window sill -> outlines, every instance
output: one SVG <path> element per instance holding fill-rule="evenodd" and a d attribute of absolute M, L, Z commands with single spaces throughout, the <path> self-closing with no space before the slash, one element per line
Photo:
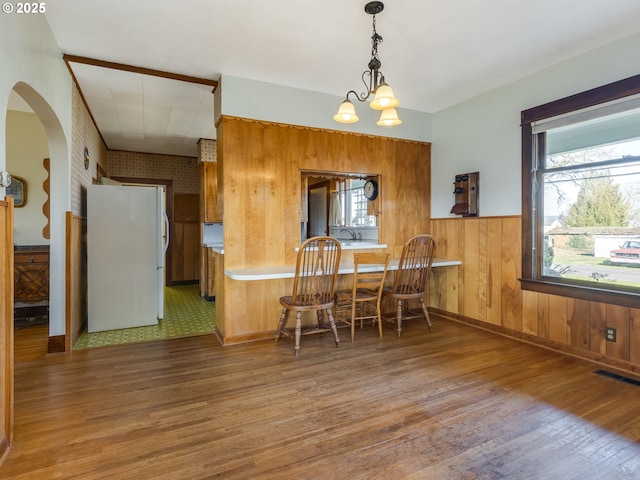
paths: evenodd
<path fill-rule="evenodd" d="M 634 308 L 640 308 L 640 293 L 629 292 L 609 289 L 600 287 L 600 288 L 556 282 L 549 280 L 520 279 L 522 289 L 532 291 L 585 300 L 617 305 Z"/>

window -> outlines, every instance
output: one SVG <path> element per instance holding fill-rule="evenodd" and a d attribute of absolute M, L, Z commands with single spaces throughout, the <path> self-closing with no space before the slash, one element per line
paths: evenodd
<path fill-rule="evenodd" d="M 374 203 L 366 200 L 364 193 L 364 185 L 368 179 L 376 178 L 379 182 L 379 176 L 375 174 L 344 172 L 316 171 L 301 171 L 301 228 L 300 233 L 302 241 L 313 236 L 322 235 L 329 235 L 374 241 L 378 241 L 378 218 L 375 214 Z"/>
<path fill-rule="evenodd" d="M 640 249 L 634 247 L 640 240 L 640 75 L 522 112 L 523 170 L 523 288 L 537 291 L 636 307 L 640 306 Z"/>
<path fill-rule="evenodd" d="M 345 220 L 345 225 L 352 227 L 373 227 L 377 226 L 377 216 L 368 214 L 367 201 L 364 195 L 363 187 L 366 180 L 362 179 L 345 180 L 339 183 L 339 194 L 342 216 Z"/>

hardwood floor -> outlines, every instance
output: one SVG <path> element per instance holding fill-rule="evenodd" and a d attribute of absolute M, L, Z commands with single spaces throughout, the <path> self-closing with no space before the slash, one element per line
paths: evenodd
<path fill-rule="evenodd" d="M 347 330 L 340 330 L 342 345 L 336 349 L 331 334 L 303 337 L 298 359 L 289 340 L 220 347 L 213 335 L 97 349 L 16 361 L 14 443 L 0 471 L 2 479 L 240 479 L 640 479 L 640 387 L 593 373 L 601 367 L 434 316 L 432 334 L 421 321 L 407 322 L 401 337 L 388 325 L 381 340 L 375 328 L 356 331 L 356 343 L 350 344 Z"/>
<path fill-rule="evenodd" d="M 14 357 L 16 362 L 27 361 L 45 357 L 47 353 L 48 343 L 48 333 L 49 327 L 47 323 L 42 325 L 36 325 L 18 329 L 14 331 Z"/>

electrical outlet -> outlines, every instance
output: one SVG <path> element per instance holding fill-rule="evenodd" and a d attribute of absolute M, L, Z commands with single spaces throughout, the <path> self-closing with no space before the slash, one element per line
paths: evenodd
<path fill-rule="evenodd" d="M 616 328 L 610 327 L 606 327 L 605 332 L 606 340 L 610 342 L 616 342 L 617 338 L 617 335 Z"/>

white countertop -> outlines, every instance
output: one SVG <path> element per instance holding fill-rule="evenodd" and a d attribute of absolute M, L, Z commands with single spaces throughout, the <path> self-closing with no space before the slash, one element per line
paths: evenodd
<path fill-rule="evenodd" d="M 362 240 L 340 240 L 341 248 L 344 250 L 371 249 L 383 249 L 387 248 L 387 244 L 380 244 L 376 242 L 372 241 Z M 215 253 L 224 254 L 224 244 L 221 242 L 209 242 L 203 243 L 203 247 L 212 248 Z M 295 249 L 296 253 L 299 249 L 298 245 Z"/>
<path fill-rule="evenodd" d="M 383 249 L 387 248 L 387 244 L 380 244 L 375 241 L 369 240 L 342 240 L 338 239 L 342 250 L 372 249 Z M 294 250 L 299 252 L 299 245 Z"/>
<path fill-rule="evenodd" d="M 234 280 L 247 281 L 292 278 L 295 276 L 295 265 L 286 265 L 284 266 L 240 268 L 225 269 L 224 274 Z M 433 260 L 432 268 L 451 266 L 456 266 L 461 264 L 460 260 L 437 259 L 437 258 Z M 354 263 L 341 263 L 339 269 L 338 274 L 351 274 L 354 270 Z M 388 271 L 398 270 L 399 259 L 392 259 L 389 264 Z M 361 267 L 359 271 L 375 271 L 382 270 L 382 266 L 371 265 L 373 266 Z"/>

